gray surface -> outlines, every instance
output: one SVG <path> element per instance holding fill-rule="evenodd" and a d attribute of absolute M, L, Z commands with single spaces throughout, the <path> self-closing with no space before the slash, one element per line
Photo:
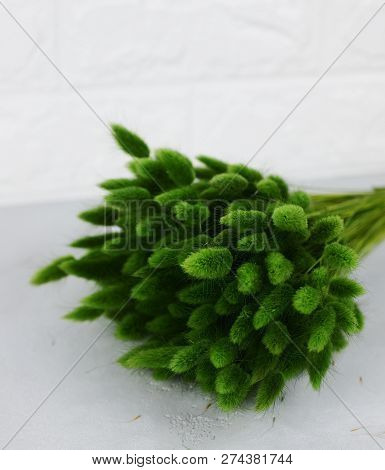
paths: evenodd
<path fill-rule="evenodd" d="M 185 448 L 224 449 L 290 448 L 337 449 L 373 449 L 377 446 L 352 415 L 327 387 L 319 393 L 313 392 L 304 378 L 288 388 L 285 400 L 263 416 L 253 413 L 251 402 L 239 412 L 224 415 L 213 406 L 206 409 L 211 400 L 192 388 L 175 384 L 155 382 L 145 373 L 128 372 L 114 363 L 115 359 L 127 349 L 127 345 L 116 340 L 108 329 L 12 442 L 9 447 L 15 449 L 96 449 L 181 449 Z M 75 214 L 90 205 L 85 202 L 0 209 L 2 223 L 0 253 L 0 377 L 0 444 L 4 444 L 32 412 L 107 324 L 106 319 L 81 325 L 61 320 L 61 316 L 76 305 L 79 299 L 92 289 L 92 285 L 75 278 L 34 289 L 28 285 L 28 278 L 37 267 L 54 257 L 67 253 L 66 243 L 76 237 L 87 234 L 87 227 L 75 218 Z M 367 329 L 358 337 L 353 339 L 348 349 L 338 356 L 328 380 L 333 389 L 379 441 L 385 446 L 385 382 L 384 369 L 385 349 L 384 280 L 385 244 L 367 258 L 356 275 L 366 285 L 368 293 L 361 302 L 367 317 Z"/>

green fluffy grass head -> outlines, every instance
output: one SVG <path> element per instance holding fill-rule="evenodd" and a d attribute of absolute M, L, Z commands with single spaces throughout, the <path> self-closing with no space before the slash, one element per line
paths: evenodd
<path fill-rule="evenodd" d="M 283 179 L 275 175 L 266 175 L 240 164 L 230 164 L 209 156 L 198 155 L 199 166 L 195 166 L 190 159 L 178 151 L 164 148 L 152 152 L 140 137 L 119 125 L 112 125 L 112 133 L 118 145 L 130 158 L 128 167 L 134 176 L 106 180 L 98 185 L 105 191 L 104 204 L 83 212 L 79 216 L 83 221 L 100 227 L 100 233 L 80 238 L 71 243 L 71 247 L 82 251 L 78 257 L 71 255 L 58 258 L 36 273 L 31 281 L 34 285 L 55 281 L 70 275 L 84 278 L 95 283 L 95 292 L 83 299 L 80 305 L 65 316 L 72 321 L 90 321 L 105 315 L 116 324 L 116 337 L 121 341 L 140 340 L 142 344 L 128 351 L 118 360 L 124 367 L 149 370 L 156 380 L 183 380 L 196 383 L 204 392 L 213 394 L 220 410 L 230 411 L 241 406 L 250 395 L 255 401 L 255 409 L 261 412 L 272 406 L 283 394 L 287 383 L 305 373 L 315 390 L 320 387 L 336 352 L 346 347 L 350 336 L 362 330 L 365 320 L 357 304 L 357 297 L 364 293 L 362 286 L 348 275 L 358 264 L 358 256 L 345 240 L 344 221 L 337 213 L 313 212 L 313 198 L 303 191 L 292 191 Z"/>
<path fill-rule="evenodd" d="M 350 271 L 356 268 L 358 264 L 358 257 L 355 251 L 349 247 L 336 242 L 333 242 L 325 247 L 324 254 L 324 261 L 327 266 L 332 269 L 340 271 L 343 270 Z"/>
<path fill-rule="evenodd" d="M 226 248 L 221 248 L 213 247 L 211 248 L 204 248 L 190 255 L 183 261 L 182 266 L 183 270 L 193 278 L 200 279 L 223 279 L 230 271 L 232 266 L 233 258 L 231 252 Z"/>
<path fill-rule="evenodd" d="M 293 298 L 293 306 L 299 313 L 307 315 L 312 313 L 318 306 L 320 304 L 322 296 L 321 292 L 315 288 L 305 285 L 297 290 Z"/>
<path fill-rule="evenodd" d="M 277 207 L 274 211 L 272 218 L 274 225 L 279 229 L 283 231 L 299 233 L 306 231 L 308 224 L 306 213 L 302 207 L 294 204 L 284 204 L 284 205 Z"/>

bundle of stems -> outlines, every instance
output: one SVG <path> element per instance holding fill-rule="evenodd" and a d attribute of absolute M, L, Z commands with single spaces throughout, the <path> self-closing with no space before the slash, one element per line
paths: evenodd
<path fill-rule="evenodd" d="M 158 380 L 177 378 L 195 383 L 204 391 L 214 394 L 218 407 L 227 412 L 241 406 L 248 394 L 254 394 L 258 412 L 267 409 L 284 393 L 286 383 L 302 375 L 307 375 L 314 389 L 319 389 L 333 361 L 334 354 L 346 347 L 350 336 L 359 333 L 365 324 L 357 299 L 365 290 L 351 275 L 363 257 L 385 238 L 385 189 L 345 194 L 309 195 L 302 191 L 291 191 L 286 182 L 278 175 L 264 175 L 256 170 L 203 155 L 196 157 L 201 164 L 195 167 L 188 157 L 172 149 L 157 149 L 153 153 L 141 138 L 118 124 L 111 129 L 117 144 L 130 158 L 128 167 L 134 177 L 105 180 L 100 185 L 106 192 L 104 204 L 79 214 L 82 220 L 104 228 L 100 234 L 75 240 L 70 246 L 84 251 L 80 258 L 69 255 L 57 259 L 36 273 L 32 280 L 35 285 L 58 280 L 71 274 L 94 282 L 97 290 L 65 317 L 77 321 L 89 321 L 104 315 L 116 322 L 116 337 L 122 340 L 142 340 L 141 345 L 129 350 L 118 360 L 123 367 L 146 369 Z"/>
<path fill-rule="evenodd" d="M 369 191 L 328 194 L 319 194 L 311 195 L 311 210 L 307 217 L 312 218 L 333 214 L 338 215 L 344 219 L 344 230 L 341 236 L 342 240 L 351 247 L 362 257 L 368 254 L 379 244 L 385 239 L 385 187 L 380 187 Z"/>

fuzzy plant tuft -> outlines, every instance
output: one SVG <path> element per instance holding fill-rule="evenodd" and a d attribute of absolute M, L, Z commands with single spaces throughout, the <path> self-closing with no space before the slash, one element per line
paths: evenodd
<path fill-rule="evenodd" d="M 275 175 L 266 175 L 238 164 L 229 164 L 209 156 L 199 155 L 197 167 L 182 153 L 167 148 L 152 152 L 142 138 L 115 123 L 111 129 L 117 144 L 130 158 L 128 166 L 133 176 L 106 180 L 99 185 L 105 192 L 104 203 L 78 215 L 82 220 L 100 228 L 99 234 L 76 239 L 70 246 L 81 251 L 79 256 L 68 255 L 58 258 L 34 275 L 31 282 L 37 285 L 59 280 L 70 275 L 80 277 L 94 283 L 96 290 L 64 317 L 74 321 L 92 321 L 104 315 L 116 324 L 116 337 L 122 341 L 141 340 L 141 345 L 129 349 L 118 361 L 128 369 L 147 369 L 156 380 L 171 380 L 176 377 L 197 384 L 204 392 L 213 394 L 220 409 L 229 411 L 241 406 L 248 396 L 254 397 L 256 411 L 265 411 L 284 395 L 287 383 L 302 375 L 307 375 L 312 386 L 319 389 L 337 353 L 347 346 L 349 338 L 363 330 L 364 317 L 356 301 L 365 290 L 350 274 L 358 265 L 359 259 L 385 237 L 384 190 L 355 195 L 309 195 L 302 191 L 291 191 L 283 179 Z"/>

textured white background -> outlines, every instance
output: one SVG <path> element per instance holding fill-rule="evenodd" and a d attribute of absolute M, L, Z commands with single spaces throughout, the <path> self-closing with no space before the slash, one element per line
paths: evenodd
<path fill-rule="evenodd" d="M 227 160 L 245 162 L 379 6 L 382 0 L 236 0 L 4 0 L 6 5 L 102 118 L 105 122 L 118 121 L 142 134 L 151 146 L 173 146 L 193 157 L 197 152 L 217 155 Z M 0 10 L 0 203 L 73 199 L 96 194 L 95 183 L 105 178 L 122 175 L 125 158 L 115 147 L 104 127 L 1 7 Z M 309 184 L 313 179 L 355 175 L 385 175 L 385 9 L 376 18 L 254 161 L 253 165 L 284 175 L 292 182 Z"/>

